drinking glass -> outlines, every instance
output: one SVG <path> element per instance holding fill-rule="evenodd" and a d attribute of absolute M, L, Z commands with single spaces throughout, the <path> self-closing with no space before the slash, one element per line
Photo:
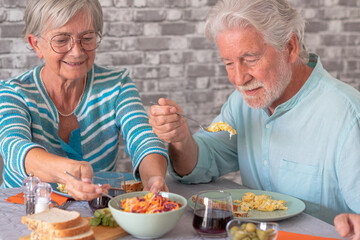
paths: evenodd
<path fill-rule="evenodd" d="M 92 183 L 95 184 L 101 185 L 108 184 L 110 185 L 110 189 L 108 190 L 108 194 L 113 197 L 126 193 L 125 177 L 122 173 L 114 172 L 101 172 L 94 174 L 94 175 L 92 179 Z M 99 209 L 108 207 L 108 203 L 110 200 L 110 198 L 105 196 L 101 196 L 101 197 L 93 199 L 94 200 L 89 201 L 89 205 L 93 212 L 94 211 L 98 209 Z"/>
<path fill-rule="evenodd" d="M 232 198 L 231 194 L 225 191 L 220 190 L 218 191 L 209 191 L 201 192 L 197 195 L 195 203 L 194 210 L 193 226 L 196 231 L 200 234 L 209 237 L 224 237 L 227 235 L 226 230 L 226 226 L 229 221 L 233 219 L 233 205 Z"/>

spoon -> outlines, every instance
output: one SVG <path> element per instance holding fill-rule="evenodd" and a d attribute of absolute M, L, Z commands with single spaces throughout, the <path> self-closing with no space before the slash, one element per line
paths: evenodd
<path fill-rule="evenodd" d="M 79 181 L 81 181 L 81 179 L 66 171 L 64 171 L 64 173 L 70 176 L 71 176 Z M 112 199 L 115 197 L 112 197 L 112 196 L 108 194 L 103 191 L 102 194 L 104 196 L 108 197 L 108 198 Z M 122 210 L 125 209 L 116 201 L 114 201 L 117 205 L 118 208 Z M 103 186 L 100 184 L 98 184 L 98 186 Z"/>
<path fill-rule="evenodd" d="M 209 132 L 206 127 L 203 127 L 201 123 L 194 119 L 190 117 L 185 115 L 178 112 L 175 112 L 176 114 L 185 118 L 191 120 L 197 124 L 202 130 Z M 153 103 L 155 102 L 150 102 L 150 104 L 155 105 L 159 105 L 155 103 Z"/>

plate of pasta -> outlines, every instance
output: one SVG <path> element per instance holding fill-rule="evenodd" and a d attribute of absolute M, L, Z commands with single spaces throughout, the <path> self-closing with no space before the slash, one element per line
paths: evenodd
<path fill-rule="evenodd" d="M 260 190 L 246 189 L 226 189 L 222 191 L 228 192 L 232 195 L 234 215 L 235 218 L 246 220 L 267 221 L 277 221 L 292 217 L 299 214 L 304 211 L 305 207 L 304 202 L 294 197 L 287 195 L 274 192 L 264 191 Z M 196 196 L 195 194 L 188 199 L 188 206 L 193 209 L 195 204 Z"/>

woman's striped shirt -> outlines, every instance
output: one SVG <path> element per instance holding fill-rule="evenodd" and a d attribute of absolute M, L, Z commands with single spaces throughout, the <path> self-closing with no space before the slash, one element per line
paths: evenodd
<path fill-rule="evenodd" d="M 110 69 L 94 65 L 89 73 L 86 87 L 83 98 L 74 113 L 79 123 L 79 127 L 81 146 L 79 160 L 87 161 L 92 165 L 94 172 L 115 170 L 120 135 L 122 135 L 126 148 L 126 153 L 131 157 L 133 166 L 133 174 L 139 179 L 138 167 L 142 159 L 150 153 L 158 153 L 168 158 L 168 154 L 163 142 L 153 133 L 136 86 L 130 78 L 127 70 Z M 59 117 L 55 106 L 49 97 L 39 77 L 39 72 L 42 66 L 38 66 L 16 78 L 0 81 L 0 152 L 4 160 L 3 183 L 0 188 L 18 187 L 22 185 L 22 180 L 27 176 L 24 167 L 24 159 L 29 150 L 36 147 L 40 147 L 51 153 L 65 157 L 71 157 L 67 151 L 62 147 L 63 141 L 58 137 Z"/>

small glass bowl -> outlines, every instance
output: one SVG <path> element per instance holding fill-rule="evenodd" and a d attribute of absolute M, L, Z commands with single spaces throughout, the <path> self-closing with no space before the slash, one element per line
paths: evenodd
<path fill-rule="evenodd" d="M 240 240 L 247 237 L 251 239 L 256 239 L 269 240 L 275 240 L 277 237 L 279 226 L 276 222 L 261 222 L 249 220 L 245 220 L 233 219 L 227 223 L 226 229 L 228 236 L 230 240 Z"/>

